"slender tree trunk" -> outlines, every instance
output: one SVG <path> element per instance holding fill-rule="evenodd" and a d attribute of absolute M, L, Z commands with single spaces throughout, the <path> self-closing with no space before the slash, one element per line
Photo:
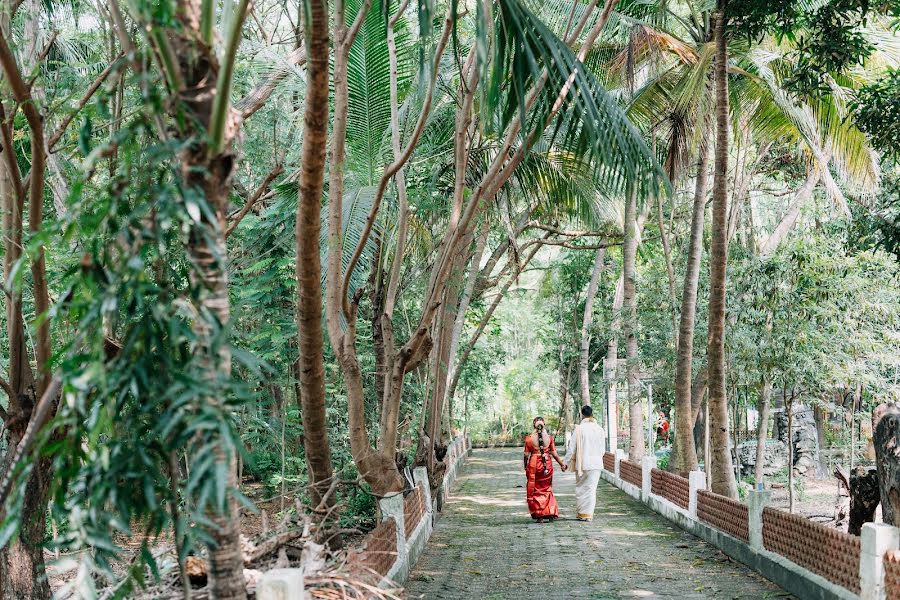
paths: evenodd
<path fill-rule="evenodd" d="M 46 160 L 43 124 L 38 104 L 23 76 L 7 42 L 8 24 L 5 20 L 0 26 L 0 67 L 13 98 L 25 116 L 30 135 L 30 181 L 24 181 L 14 151 L 15 115 L 2 111 L 0 150 L 0 198 L 3 207 L 4 274 L 7 281 L 15 264 L 22 256 L 24 201 L 28 199 L 29 231 L 38 235 L 43 225 L 43 198 Z M 0 552 L 0 600 L 47 600 L 51 595 L 45 572 L 42 544 L 45 538 L 46 514 L 52 465 L 50 458 L 37 458 L 25 484 L 20 531 Z M 33 415 L 33 409 L 49 384 L 48 365 L 51 349 L 49 316 L 38 325 L 35 345 L 36 373 L 31 369 L 26 343 L 21 290 L 14 286 L 7 298 L 7 329 L 9 336 L 9 379 L 4 387 L 8 397 L 5 424 L 9 459 L 23 437 Z M 44 263 L 44 245 L 40 244 L 31 266 L 35 315 L 44 317 L 50 307 Z M 26 60 L 37 57 L 37 31 L 40 8 L 35 1 L 26 5 L 30 17 L 26 23 Z"/>
<path fill-rule="evenodd" d="M 605 248 L 601 248 L 596 251 L 594 264 L 585 297 L 585 306 L 581 329 L 581 335 L 579 365 L 579 376 L 582 405 L 591 405 L 591 400 L 589 376 L 589 357 L 590 353 L 591 329 L 593 318 L 593 305 L 599 286 L 600 275 L 604 267 L 605 255 Z"/>
<path fill-rule="evenodd" d="M 470 258 L 470 263 L 462 295 L 460 299 L 451 334 L 448 357 L 450 367 L 444 385 L 446 390 L 445 395 L 445 402 L 452 403 L 453 398 L 449 384 L 455 377 L 455 373 L 460 367 L 457 357 L 461 335 L 464 329 L 466 313 L 473 295 L 475 286 L 478 277 L 480 263 L 483 255 L 490 229 L 490 222 L 486 218 L 482 224 L 481 229 L 476 241 L 474 251 Z"/>
<path fill-rule="evenodd" d="M 335 506 L 334 496 L 328 492 L 333 476 L 326 415 L 322 312 L 322 296 L 320 246 L 321 212 L 329 122 L 329 49 L 328 0 L 310 0 L 304 24 L 307 61 L 307 91 L 305 100 L 303 137 L 296 224 L 296 273 L 298 285 L 297 309 L 299 353 L 298 366 L 300 403 L 304 428 L 303 441 L 311 485 L 310 490 L 312 504 L 322 508 L 314 513 L 321 522 Z"/>
<path fill-rule="evenodd" d="M 757 440 L 755 470 L 755 480 L 757 485 L 764 481 L 764 470 L 766 442 L 768 437 L 768 424 L 770 408 L 771 386 L 771 382 L 768 376 L 764 376 L 763 380 L 760 385 L 759 396 L 759 421 L 757 433 Z"/>
<path fill-rule="evenodd" d="M 876 454 L 877 474 L 881 500 L 883 521 L 888 524 L 896 526 L 900 520 L 900 405 L 893 403 L 879 405 L 872 413 L 873 438 Z"/>
<path fill-rule="evenodd" d="M 698 158 L 696 183 L 688 253 L 681 305 L 675 378 L 676 414 L 678 421 L 676 425 L 676 436 L 678 440 L 678 471 L 685 478 L 690 471 L 697 469 L 697 458 L 693 435 L 694 424 L 696 419 L 692 406 L 692 382 L 693 344 L 702 249 L 706 204 L 708 144 L 701 140 Z"/>
<path fill-rule="evenodd" d="M 636 220 L 636 192 L 630 191 L 626 200 L 624 224 L 625 230 L 623 252 L 623 331 L 626 341 L 626 375 L 628 390 L 630 446 L 629 450 L 629 460 L 638 462 L 644 455 L 644 426 L 640 390 L 640 382 L 637 375 L 638 363 L 638 356 L 636 330 L 637 320 L 636 305 L 635 266 L 638 234 Z"/>
<path fill-rule="evenodd" d="M 760 248 L 759 256 L 766 257 L 774 253 L 793 227 L 799 217 L 801 210 L 812 196 L 812 192 L 821 178 L 820 166 L 816 163 L 811 166 L 805 181 L 797 191 L 786 213 L 773 232 L 763 243 Z"/>
<path fill-rule="evenodd" d="M 716 46 L 715 70 L 716 96 L 716 142 L 713 199 L 713 216 L 710 271 L 709 332 L 708 338 L 710 428 L 711 444 L 711 488 L 713 492 L 733 498 L 737 498 L 737 488 L 731 461 L 728 430 L 728 404 L 726 394 L 725 349 L 724 339 L 725 321 L 727 246 L 727 183 L 729 116 L 727 68 L 727 49 L 725 37 L 725 16 L 719 10 L 716 14 L 715 36 Z"/>
<path fill-rule="evenodd" d="M 676 311 L 676 302 L 675 279 L 671 248 L 669 240 L 669 236 L 665 226 L 661 196 L 656 197 L 657 211 L 657 224 L 660 231 L 660 237 L 663 248 L 664 258 L 666 269 L 670 303 L 670 310 L 674 335 L 674 341 L 677 349 L 679 341 L 679 335 Z"/>
<path fill-rule="evenodd" d="M 790 399 L 785 401 L 785 408 L 787 415 L 788 476 L 788 494 L 789 512 L 794 513 L 794 450 L 793 431 L 792 427 L 793 423 L 793 393 Z M 783 392 L 783 398 L 786 398 L 785 394 Z"/>

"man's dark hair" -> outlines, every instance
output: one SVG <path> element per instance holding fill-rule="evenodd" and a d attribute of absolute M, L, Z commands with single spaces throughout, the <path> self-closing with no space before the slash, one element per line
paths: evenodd
<path fill-rule="evenodd" d="M 581 413 L 583 417 L 591 417 L 593 413 L 593 409 L 590 405 L 586 405 L 581 408 Z"/>

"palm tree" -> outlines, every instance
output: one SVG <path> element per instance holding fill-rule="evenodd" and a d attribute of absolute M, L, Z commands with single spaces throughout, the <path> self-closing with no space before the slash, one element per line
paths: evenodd
<path fill-rule="evenodd" d="M 725 34 L 725 16 L 721 9 L 715 15 L 714 37 L 715 41 L 716 139 L 713 188 L 713 214 L 710 265 L 710 285 L 708 345 L 707 356 L 709 373 L 710 455 L 711 491 L 737 499 L 737 485 L 731 462 L 726 385 L 724 336 L 725 332 L 726 271 L 727 261 L 727 184 L 729 127 L 727 49 Z"/>
<path fill-rule="evenodd" d="M 635 282 L 635 263 L 638 240 L 637 221 L 637 198 L 635 192 L 629 191 L 626 200 L 624 220 L 623 270 L 623 303 L 622 328 L 626 344 L 626 367 L 627 395 L 629 410 L 629 430 L 630 434 L 629 461 L 640 461 L 644 453 L 644 426 L 643 411 L 640 399 L 640 382 L 637 375 L 638 365 L 638 356 L 636 326 L 637 322 L 637 312 Z"/>

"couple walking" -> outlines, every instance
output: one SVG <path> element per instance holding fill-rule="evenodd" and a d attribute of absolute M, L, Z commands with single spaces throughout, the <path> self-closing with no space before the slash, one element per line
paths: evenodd
<path fill-rule="evenodd" d="M 552 521 L 560 516 L 552 488 L 553 466 L 551 458 L 557 461 L 563 471 L 572 470 L 576 473 L 576 509 L 578 521 L 592 521 L 596 501 L 596 494 L 605 446 L 605 432 L 592 416 L 592 407 L 584 406 L 581 410 L 582 420 L 573 433 L 565 458 L 561 459 L 556 451 L 553 438 L 545 429 L 544 418 L 536 417 L 533 421 L 534 431 L 525 438 L 524 463 L 527 480 L 527 502 L 532 518 L 540 524 L 545 520 Z"/>

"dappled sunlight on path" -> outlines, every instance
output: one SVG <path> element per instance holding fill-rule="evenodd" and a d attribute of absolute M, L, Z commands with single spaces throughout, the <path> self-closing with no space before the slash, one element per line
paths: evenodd
<path fill-rule="evenodd" d="M 554 523 L 534 524 L 527 511 L 520 449 L 475 450 L 436 524 L 435 534 L 407 583 L 407 598 L 450 599 L 520 600 L 528 597 L 553 598 L 789 598 L 782 590 L 695 537 L 675 527 L 617 489 L 600 480 L 595 520 L 585 524 L 574 519 L 574 475 L 555 470 L 554 489 L 562 517 Z"/>

